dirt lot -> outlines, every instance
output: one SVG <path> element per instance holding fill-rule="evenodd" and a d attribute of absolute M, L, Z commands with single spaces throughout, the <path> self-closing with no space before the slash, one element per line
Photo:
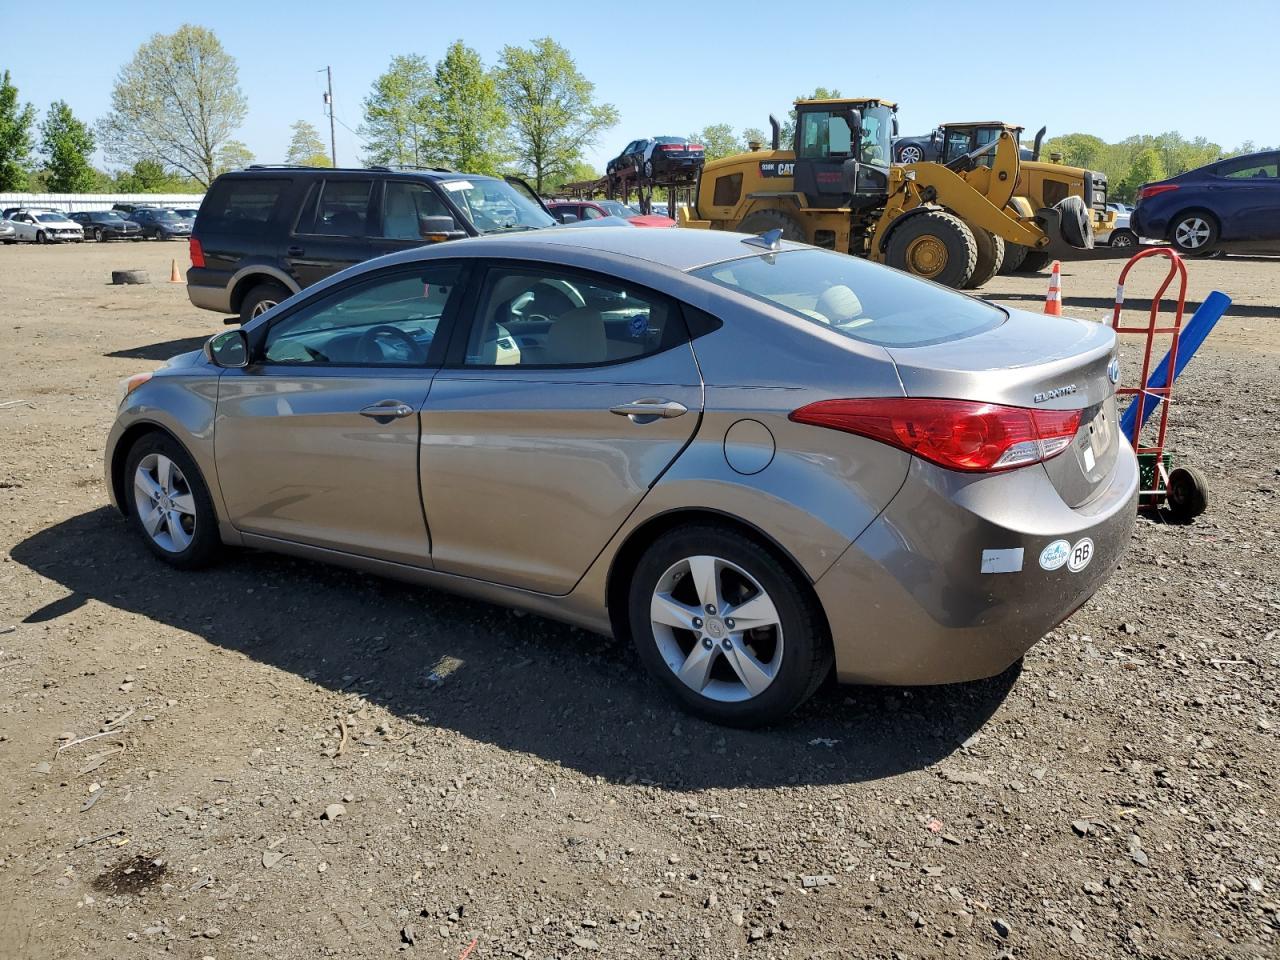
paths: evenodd
<path fill-rule="evenodd" d="M 1211 511 L 1188 527 L 1143 519 L 1121 569 L 1102 593 L 1006 674 L 989 682 L 930 689 L 827 688 L 787 726 L 750 734 L 714 728 L 674 712 L 623 645 L 499 608 L 290 559 L 238 552 L 207 573 L 180 574 L 155 563 L 106 504 L 100 460 L 118 379 L 199 344 L 221 321 L 188 307 L 184 287 L 163 282 L 181 244 L 0 248 L 0 957 L 384 957 L 643 957 L 1276 957 L 1280 944 L 1279 643 L 1280 261 L 1222 260 L 1192 263 L 1192 301 L 1219 287 L 1237 304 L 1183 379 L 1171 434 L 1177 459 L 1202 467 L 1213 486 Z M 1069 266 L 1064 278 L 1067 312 L 1097 318 L 1109 309 L 1118 265 Z M 1045 277 L 998 278 L 986 295 L 1038 310 Z M 136 288 L 107 286 L 110 268 L 145 266 L 157 282 Z M 1128 284 L 1133 301 L 1154 287 L 1149 277 Z"/>

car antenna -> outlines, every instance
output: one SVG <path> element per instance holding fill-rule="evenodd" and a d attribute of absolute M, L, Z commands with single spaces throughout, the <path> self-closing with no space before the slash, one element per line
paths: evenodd
<path fill-rule="evenodd" d="M 772 250 L 776 250 L 780 249 L 783 231 L 780 227 L 767 231 L 759 235 L 744 238 L 742 242 L 751 245 L 760 246 Z"/>

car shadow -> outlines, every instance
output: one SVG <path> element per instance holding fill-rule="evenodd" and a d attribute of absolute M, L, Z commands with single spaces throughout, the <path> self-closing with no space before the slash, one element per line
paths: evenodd
<path fill-rule="evenodd" d="M 151 555 L 121 516 L 106 506 L 39 531 L 13 548 L 11 558 L 70 591 L 70 595 L 24 615 L 25 624 L 53 620 L 92 600 L 166 624 L 336 691 L 359 694 L 413 725 L 437 726 L 619 783 L 656 783 L 679 791 L 736 786 L 844 784 L 873 780 L 928 767 L 953 752 L 986 722 L 1004 700 L 1020 672 L 1019 665 L 990 680 L 938 687 L 884 688 L 827 686 L 787 722 L 766 730 L 738 731 L 707 724 L 679 711 L 656 683 L 646 677 L 630 645 L 505 608 L 322 564 L 247 550 L 230 551 L 217 565 L 198 573 L 173 570 Z"/>
<path fill-rule="evenodd" d="M 107 353 L 103 355 L 110 358 L 124 358 L 150 360 L 167 360 L 177 355 L 200 349 L 209 338 L 209 334 L 196 337 L 179 339 L 127 348 Z"/>

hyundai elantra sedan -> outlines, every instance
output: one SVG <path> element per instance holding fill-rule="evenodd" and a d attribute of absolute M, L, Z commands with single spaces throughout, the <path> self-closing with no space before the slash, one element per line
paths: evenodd
<path fill-rule="evenodd" d="M 534 611 L 603 633 L 630 637 L 646 666 L 687 709 L 722 724 L 753 725 L 777 721 L 806 699 L 833 669 L 841 682 L 923 685 L 987 677 L 1005 669 L 1090 597 L 1109 576 L 1131 535 L 1139 480 L 1134 454 L 1118 429 L 1114 388 L 1119 375 L 1114 334 L 1103 325 L 1002 309 L 875 264 L 768 236 L 606 227 L 465 240 L 397 253 L 339 273 L 155 371 L 125 380 L 104 463 L 111 496 L 155 555 L 179 568 L 200 567 L 227 545 L 260 548 L 359 568 Z"/>

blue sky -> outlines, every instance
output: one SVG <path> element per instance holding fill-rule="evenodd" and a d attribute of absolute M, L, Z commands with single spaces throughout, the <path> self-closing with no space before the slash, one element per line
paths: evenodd
<path fill-rule="evenodd" d="M 791 3 L 545 2 L 308 2 L 125 3 L 0 1 L 0 70 L 10 69 L 23 99 L 43 113 L 51 101 L 64 98 L 80 118 L 92 121 L 107 111 L 117 70 L 149 36 L 191 22 L 212 28 L 237 61 L 250 110 L 239 136 L 262 162 L 282 160 L 293 121 L 307 118 L 326 134 L 321 98 L 326 64 L 333 67 L 338 118 L 353 130 L 360 125 L 362 99 L 394 54 L 417 53 L 438 60 L 450 42 L 460 37 L 492 65 L 502 47 L 549 34 L 570 50 L 601 98 L 618 106 L 622 121 L 586 153 L 599 168 L 631 138 L 686 133 L 715 122 L 766 129 L 769 111 L 782 115 L 793 96 L 821 84 L 854 96 L 872 95 L 897 100 L 903 133 L 917 133 L 945 120 L 1001 119 L 1054 133 L 1091 132 L 1108 140 L 1172 129 L 1231 147 L 1249 139 L 1266 144 L 1280 143 L 1280 104 L 1275 84 L 1280 5 L 1265 0 L 1202 2 L 969 2 Z M 338 126 L 339 163 L 353 164 L 359 157 L 358 137 Z"/>

